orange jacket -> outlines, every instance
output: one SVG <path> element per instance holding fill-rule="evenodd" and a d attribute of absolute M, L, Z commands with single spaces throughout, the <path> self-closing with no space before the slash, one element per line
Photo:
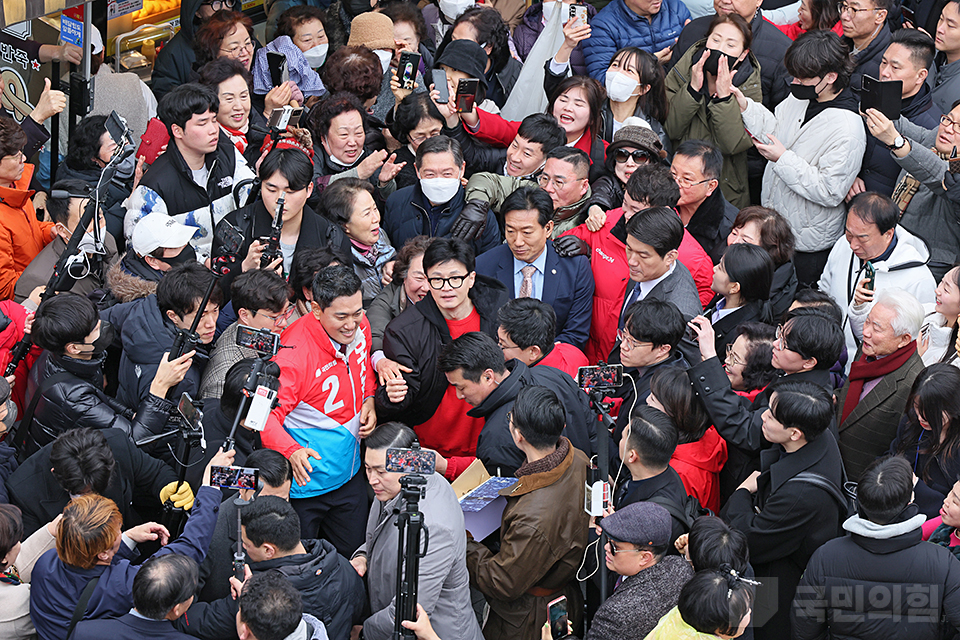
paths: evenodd
<path fill-rule="evenodd" d="M 16 282 L 26 267 L 51 240 L 51 231 L 55 223 L 38 221 L 31 199 L 35 192 L 28 188 L 35 168 L 32 164 L 26 164 L 22 175 L 12 188 L 0 186 L 0 300 L 12 299 Z"/>

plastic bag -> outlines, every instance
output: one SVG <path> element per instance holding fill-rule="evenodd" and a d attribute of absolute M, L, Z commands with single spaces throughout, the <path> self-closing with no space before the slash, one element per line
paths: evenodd
<path fill-rule="evenodd" d="M 500 115 L 507 120 L 519 121 L 531 114 L 543 112 L 548 102 L 543 86 L 546 62 L 555 56 L 564 40 L 563 24 L 567 11 L 556 10 L 553 14 L 534 44 L 527 57 L 514 88 L 501 110 Z"/>

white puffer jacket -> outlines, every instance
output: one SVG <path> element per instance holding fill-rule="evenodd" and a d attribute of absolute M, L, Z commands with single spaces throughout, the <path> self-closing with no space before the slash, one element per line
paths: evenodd
<path fill-rule="evenodd" d="M 827 108 L 803 125 L 808 102 L 789 96 L 776 107 L 775 116 L 759 103 L 748 99 L 748 107 L 742 114 L 744 125 L 755 136 L 772 134 L 788 149 L 778 161 L 768 163 L 763 176 L 761 201 L 763 206 L 775 209 L 788 220 L 796 237 L 796 250 L 803 252 L 815 252 L 831 248 L 843 232 L 845 211 L 844 199 L 860 170 L 866 143 L 863 121 L 860 116 L 847 109 Z"/>

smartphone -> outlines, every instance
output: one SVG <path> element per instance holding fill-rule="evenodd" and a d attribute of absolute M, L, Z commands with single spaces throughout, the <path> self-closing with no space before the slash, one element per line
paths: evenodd
<path fill-rule="evenodd" d="M 548 603 L 548 617 L 550 624 L 551 636 L 553 640 L 559 640 L 568 636 L 568 621 L 567 600 L 566 596 L 561 596 Z"/>
<path fill-rule="evenodd" d="M 289 71 L 287 65 L 287 59 L 284 54 L 276 52 L 268 51 L 266 55 L 269 72 L 274 87 L 279 86 L 289 80 Z"/>
<path fill-rule="evenodd" d="M 202 431 L 202 424 L 203 414 L 201 410 L 195 405 L 193 400 L 188 393 L 184 392 L 181 396 L 178 406 L 178 411 L 187 424 L 192 431 Z"/>
<path fill-rule="evenodd" d="M 913 27 L 916 27 L 915 14 L 913 10 L 905 6 L 901 6 L 901 11 L 902 17 L 905 22 L 909 22 Z"/>
<path fill-rule="evenodd" d="M 868 280 L 865 286 L 868 290 L 873 291 L 875 284 L 875 269 L 871 261 L 867 261 L 864 266 L 864 277 Z"/>
<path fill-rule="evenodd" d="M 105 127 L 111 138 L 118 146 L 122 147 L 125 143 L 126 133 L 128 130 L 125 120 L 114 110 L 109 115 L 105 123 Z"/>
<path fill-rule="evenodd" d="M 268 128 L 276 129 L 283 131 L 291 127 L 297 127 L 303 112 L 303 107 L 294 108 L 288 105 L 283 107 L 274 109 L 271 113 L 268 123 Z"/>
<path fill-rule="evenodd" d="M 400 55 L 397 72 L 398 80 L 402 89 L 413 89 L 417 75 L 421 59 L 421 55 L 417 53 L 407 51 L 403 51 Z"/>
<path fill-rule="evenodd" d="M 259 469 L 233 466 L 211 466 L 210 484 L 221 488 L 240 489 L 257 489 L 259 480 Z"/>
<path fill-rule="evenodd" d="M 236 342 L 237 346 L 244 347 L 254 350 L 262 354 L 276 355 L 279 349 L 280 341 L 280 336 L 267 329 L 256 329 L 243 325 L 238 325 L 236 337 Z"/>
<path fill-rule="evenodd" d="M 770 144 L 770 139 L 766 135 L 762 134 L 756 135 L 751 132 L 745 127 L 745 130 L 751 139 L 762 144 Z"/>
<path fill-rule="evenodd" d="M 580 387 L 586 389 L 609 389 L 621 387 L 623 383 L 623 366 L 619 364 L 614 365 L 588 366 L 578 368 L 577 381 Z"/>
<path fill-rule="evenodd" d="M 145 132 L 141 137 L 141 143 L 136 153 L 137 158 L 144 157 L 147 165 L 152 164 L 160 154 L 164 146 L 168 144 L 170 137 L 166 127 L 159 118 L 155 117 L 149 120 Z"/>
<path fill-rule="evenodd" d="M 432 451 L 420 449 L 388 448 L 386 455 L 386 462 L 385 467 L 386 471 L 399 473 L 429 475 L 434 473 L 436 469 L 436 454 Z"/>
<path fill-rule="evenodd" d="M 588 24 L 588 16 L 586 4 L 572 4 L 569 8 L 569 19 L 574 21 L 575 26 L 584 26 Z"/>
<path fill-rule="evenodd" d="M 455 104 L 457 113 L 473 113 L 479 87 L 479 79 L 468 78 L 459 80 L 456 92 Z"/>
<path fill-rule="evenodd" d="M 440 104 L 446 104 L 449 100 L 448 80 L 447 79 L 446 72 L 442 69 L 432 69 L 432 80 L 435 88 L 439 94 L 437 101 Z"/>
<path fill-rule="evenodd" d="M 903 83 L 901 80 L 881 81 L 865 74 L 862 79 L 860 110 L 865 113 L 868 108 L 875 108 L 892 121 L 899 119 L 902 105 L 902 87 Z"/>
<path fill-rule="evenodd" d="M 215 227 L 215 239 L 219 242 L 221 254 L 226 255 L 234 255 L 238 253 L 243 243 L 244 238 L 242 233 L 235 226 L 225 219 Z"/>

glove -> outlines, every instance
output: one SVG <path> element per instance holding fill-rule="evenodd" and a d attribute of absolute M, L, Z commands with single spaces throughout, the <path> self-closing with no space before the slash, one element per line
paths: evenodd
<path fill-rule="evenodd" d="M 960 204 L 960 174 L 958 174 L 948 171 L 944 174 L 943 181 L 943 186 L 946 192 L 946 198 L 955 204 Z"/>
<path fill-rule="evenodd" d="M 591 251 L 589 245 L 581 239 L 575 236 L 569 235 L 558 238 L 553 241 L 554 248 L 560 257 L 567 258 L 575 257 L 581 255 L 590 256 Z"/>
<path fill-rule="evenodd" d="M 467 201 L 452 228 L 450 233 L 451 237 L 459 238 L 467 242 L 472 242 L 478 239 L 482 234 L 485 229 L 487 216 L 489 209 L 489 203 L 477 199 Z"/>
<path fill-rule="evenodd" d="M 161 490 L 159 495 L 161 503 L 166 503 L 168 500 L 172 502 L 174 507 L 186 510 L 190 510 L 194 503 L 195 499 L 193 491 L 187 482 L 183 482 L 178 489 L 178 482 L 175 481 L 168 484 Z"/>

